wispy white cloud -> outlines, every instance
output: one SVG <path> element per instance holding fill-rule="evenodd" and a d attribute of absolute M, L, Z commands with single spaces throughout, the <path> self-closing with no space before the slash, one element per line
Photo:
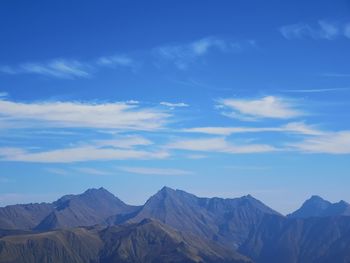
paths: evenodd
<path fill-rule="evenodd" d="M 281 132 L 297 133 L 305 135 L 320 135 L 324 134 L 324 132 L 313 125 L 308 125 L 303 122 L 293 122 L 289 123 L 286 123 L 288 124 L 282 126 L 280 129 Z"/>
<path fill-rule="evenodd" d="M 186 156 L 188 159 L 192 159 L 197 160 L 207 158 L 208 156 L 201 154 L 190 154 Z"/>
<path fill-rule="evenodd" d="M 335 38 L 339 35 L 341 30 L 339 28 L 336 24 L 320 20 L 318 23 L 320 27 L 319 36 L 322 38 L 328 39 L 330 40 Z"/>
<path fill-rule="evenodd" d="M 322 89 L 303 89 L 285 90 L 281 90 L 282 92 L 291 93 L 320 93 L 329 92 L 342 91 L 346 91 L 350 90 L 350 88 L 326 88 Z"/>
<path fill-rule="evenodd" d="M 317 153 L 340 154 L 350 154 L 350 131 L 342 131 L 338 132 L 330 132 L 326 134 L 305 139 L 304 141 L 292 144 L 289 145 L 297 150 L 302 152 L 313 153 Z"/>
<path fill-rule="evenodd" d="M 142 107 L 138 105 L 132 105 L 124 102 L 104 103 L 63 102 L 58 102 L 24 103 L 5 100 L 0 100 L 0 127 L 30 127 L 34 128 L 41 127 L 73 127 L 96 128 L 131 130 L 153 130 L 162 128 L 165 124 L 170 116 L 168 113 L 159 109 Z"/>
<path fill-rule="evenodd" d="M 72 174 L 72 172 L 66 169 L 57 168 L 53 168 L 51 167 L 49 168 L 45 168 L 44 171 L 50 173 L 48 174 L 53 174 L 63 176 L 67 176 Z"/>
<path fill-rule="evenodd" d="M 226 136 L 239 133 L 251 133 L 272 132 L 295 133 L 307 135 L 319 135 L 323 132 L 319 130 L 312 126 L 307 125 L 302 122 L 294 122 L 278 127 L 198 127 L 185 129 L 181 130 L 184 132 L 199 133 L 215 135 L 224 135 Z"/>
<path fill-rule="evenodd" d="M 68 163 L 92 161 L 126 160 L 138 160 L 161 159 L 169 157 L 168 151 L 153 146 L 151 150 L 148 146 L 153 144 L 152 141 L 138 135 L 124 135 L 112 140 L 96 140 L 81 142 L 79 142 L 68 147 L 45 150 L 38 148 L 26 148 L 6 147 L 0 148 L 0 161 L 13 161 L 26 162 L 49 163 Z M 62 170 L 52 170 L 49 172 L 63 175 Z M 84 172 L 88 173 L 89 169 L 85 169 Z M 90 170 L 90 174 L 92 174 L 92 170 Z M 84 170 L 78 170 L 81 172 Z"/>
<path fill-rule="evenodd" d="M 13 75 L 24 74 L 33 74 L 66 79 L 85 78 L 89 77 L 101 67 L 110 66 L 133 67 L 135 64 L 134 60 L 133 60 L 127 56 L 120 56 L 117 55 L 113 56 L 106 56 L 98 58 L 94 61 L 84 61 L 69 59 L 55 59 L 45 62 L 30 62 L 22 63 L 16 66 L 4 65 L 0 66 L 0 73 Z"/>
<path fill-rule="evenodd" d="M 82 146 L 44 151 L 34 152 L 19 148 L 0 148 L 0 161 L 13 161 L 24 162 L 47 163 L 70 163 L 77 162 L 98 161 L 121 160 L 128 160 L 132 159 L 137 160 L 162 159 L 169 157 L 169 153 L 165 151 L 152 151 L 129 149 L 109 148 L 92 145 Z"/>
<path fill-rule="evenodd" d="M 230 52 L 237 52 L 242 50 L 247 47 L 253 47 L 256 45 L 254 41 L 246 41 L 238 42 L 230 41 L 214 37 L 208 37 L 189 43 L 185 44 L 181 44 L 169 45 L 156 48 L 154 52 L 157 56 L 166 61 L 172 62 L 178 68 L 183 70 L 188 68 L 188 65 L 194 62 L 199 58 L 204 56 L 211 51 Z"/>
<path fill-rule="evenodd" d="M 125 102 L 128 104 L 140 104 L 140 102 L 136 100 L 129 100 Z"/>
<path fill-rule="evenodd" d="M 207 152 L 217 152 L 235 154 L 255 153 L 270 152 L 278 150 L 274 147 L 269 145 L 263 144 L 252 144 L 238 145 L 228 142 L 225 138 L 221 137 L 215 137 L 213 138 L 186 139 L 180 139 L 166 145 L 166 149 L 172 149 L 192 151 Z"/>
<path fill-rule="evenodd" d="M 130 173 L 146 175 L 155 175 L 174 176 L 189 175 L 193 174 L 193 172 L 185 170 L 180 169 L 166 168 L 159 168 L 141 167 L 120 167 L 119 169 L 126 172 Z"/>
<path fill-rule="evenodd" d="M 189 105 L 185 103 L 182 102 L 178 103 L 164 102 L 160 102 L 160 105 L 168 107 L 174 109 L 174 108 L 183 107 L 189 107 Z"/>
<path fill-rule="evenodd" d="M 148 139 L 138 135 L 124 135 L 126 136 L 121 136 L 113 139 L 107 140 L 101 140 L 95 141 L 95 144 L 102 147 L 105 146 L 109 146 L 124 149 L 130 149 L 135 147 L 136 146 L 146 146 L 151 145 L 154 143 Z"/>
<path fill-rule="evenodd" d="M 0 72 L 7 74 L 35 74 L 42 75 L 59 78 L 81 78 L 81 77 L 85 78 L 90 76 L 91 66 L 88 64 L 83 63 L 76 60 L 71 60 L 58 59 L 43 63 L 24 63 L 19 65 L 15 67 L 5 66 L 0 67 Z"/>
<path fill-rule="evenodd" d="M 349 33 L 350 29 L 349 28 L 349 24 L 344 24 L 326 21 L 324 20 L 319 20 L 316 25 L 312 25 L 305 23 L 299 23 L 290 25 L 282 26 L 280 29 L 281 34 L 287 39 L 298 39 L 307 38 L 320 39 L 333 40 L 341 36 L 350 37 Z"/>
<path fill-rule="evenodd" d="M 80 173 L 87 175 L 109 175 L 112 173 L 110 172 L 94 168 L 88 167 L 78 167 L 80 168 L 75 168 L 74 170 Z"/>
<path fill-rule="evenodd" d="M 0 150 L 0 157 L 9 156 L 16 156 L 24 154 L 26 151 L 24 149 L 12 147 L 1 147 Z"/>
<path fill-rule="evenodd" d="M 50 76 L 63 78 L 88 77 L 90 74 L 88 70 L 89 65 L 85 65 L 80 62 L 76 61 L 54 60 L 45 65 L 41 64 L 29 63 L 21 65 L 21 70 L 25 73 L 29 73 L 45 75 Z"/>
<path fill-rule="evenodd" d="M 218 101 L 218 108 L 226 110 L 230 110 L 222 112 L 225 116 L 239 119 L 249 121 L 255 120 L 261 118 L 269 118 L 284 119 L 295 118 L 304 114 L 299 110 L 295 109 L 295 105 L 292 104 L 291 101 L 278 97 L 272 96 L 267 96 L 257 99 L 222 99 Z"/>
<path fill-rule="evenodd" d="M 135 65 L 135 61 L 129 57 L 124 55 L 115 55 L 113 56 L 106 56 L 98 58 L 96 63 L 98 64 L 96 65 L 107 66 L 126 66 L 130 67 Z"/>
<path fill-rule="evenodd" d="M 57 168 L 52 167 L 48 168 L 43 169 L 48 173 L 62 176 L 69 176 L 78 174 L 91 175 L 109 175 L 112 173 L 107 171 L 89 167 L 85 167 L 67 168 L 63 169 L 61 168 Z"/>

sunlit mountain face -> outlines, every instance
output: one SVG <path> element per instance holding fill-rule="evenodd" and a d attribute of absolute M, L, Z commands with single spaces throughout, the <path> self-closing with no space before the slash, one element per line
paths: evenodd
<path fill-rule="evenodd" d="M 0 1 L 0 208 L 0 227 L 4 244 L 0 242 L 0 262 L 19 262 L 27 259 L 31 262 L 124 262 L 237 262 L 348 262 L 347 219 L 349 215 L 350 97 L 350 2 L 345 0 L 331 2 L 326 0 L 294 1 L 197 0 L 177 1 L 94 0 L 28 1 Z M 143 233 L 142 243 L 131 245 L 139 230 Z M 83 254 L 74 254 L 77 249 Z"/>

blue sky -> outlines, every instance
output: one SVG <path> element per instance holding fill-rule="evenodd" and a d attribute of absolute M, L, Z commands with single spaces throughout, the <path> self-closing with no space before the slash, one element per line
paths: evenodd
<path fill-rule="evenodd" d="M 103 186 L 125 201 L 134 204 L 141 204 L 152 194 L 164 185 L 185 190 L 201 196 L 234 197 L 251 194 L 279 211 L 286 213 L 296 208 L 313 193 L 333 201 L 343 199 L 349 202 L 350 106 L 350 5 L 348 1 L 211 1 L 188 0 L 184 1 L 12 1 L 0 2 L 0 205 L 28 202 L 51 201 L 63 194 L 83 192 L 86 188 Z"/>

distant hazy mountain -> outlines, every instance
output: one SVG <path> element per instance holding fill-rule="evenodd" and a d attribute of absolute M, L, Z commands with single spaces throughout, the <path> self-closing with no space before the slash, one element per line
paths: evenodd
<path fill-rule="evenodd" d="M 0 208 L 0 229 L 31 229 L 38 225 L 54 208 L 54 205 L 45 203 L 39 204 L 14 205 Z"/>
<path fill-rule="evenodd" d="M 0 262 L 7 263 L 34 263 L 39 262 L 72 263 L 94 262 L 107 263 L 111 262 L 126 263 L 134 262 L 141 263 L 194 263 L 198 262 L 219 263 L 246 263 L 251 262 L 249 259 L 233 251 L 227 249 L 216 244 L 211 241 L 177 231 L 154 220 L 144 220 L 137 224 L 115 226 L 104 228 L 98 227 L 82 228 L 78 228 L 67 230 L 59 230 L 36 234 L 31 234 L 11 236 L 0 238 Z"/>
<path fill-rule="evenodd" d="M 68 195 L 61 198 L 51 204 L 44 203 L 38 204 L 20 205 L 8 206 L 0 209 L 0 229 L 29 229 L 46 230 L 71 227 L 92 225 L 100 223 L 110 216 L 121 213 L 129 213 L 138 208 L 136 207 L 127 205 L 112 194 L 103 188 L 98 189 L 90 189 L 83 193 L 78 195 Z"/>
<path fill-rule="evenodd" d="M 251 257 L 257 263 L 269 263 L 273 262 L 294 263 L 341 263 L 350 262 L 350 218 L 345 216 L 339 217 L 315 217 L 304 219 L 290 219 L 274 216 L 267 216 L 243 245 L 239 249 L 240 252 Z"/>
<path fill-rule="evenodd" d="M 130 222 L 139 222 L 146 218 L 153 218 L 182 231 L 186 231 L 210 239 L 218 241 L 225 244 L 229 244 L 233 247 L 238 247 L 247 237 L 253 226 L 259 222 L 267 214 L 279 215 L 278 213 L 252 197 L 248 195 L 244 197 L 232 199 L 212 198 L 200 198 L 180 190 L 175 190 L 165 187 L 147 201 L 143 207 L 137 211 L 132 213 L 128 216 L 120 217 L 116 217 L 114 222 L 110 219 L 107 221 L 111 223 Z"/>
<path fill-rule="evenodd" d="M 313 196 L 305 202 L 298 210 L 287 216 L 293 218 L 300 218 L 317 217 L 340 216 L 350 216 L 350 204 L 346 203 L 345 201 L 341 201 L 337 203 L 332 203 L 323 199 L 318 196 Z"/>
<path fill-rule="evenodd" d="M 41 221 L 35 229 L 40 230 L 45 230 L 81 226 L 89 226 L 100 223 L 111 215 L 130 212 L 138 208 L 127 205 L 108 191 L 103 188 L 98 189 L 90 189 L 80 195 L 73 195 L 65 196 L 53 203 L 55 208 L 50 214 Z"/>

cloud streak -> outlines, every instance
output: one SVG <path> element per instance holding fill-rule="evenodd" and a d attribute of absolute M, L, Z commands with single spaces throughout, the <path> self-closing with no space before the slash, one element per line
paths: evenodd
<path fill-rule="evenodd" d="M 289 40 L 293 39 L 297 39 L 310 38 L 315 39 L 334 40 L 341 36 L 348 38 L 350 38 L 350 28 L 349 24 L 343 24 L 331 22 L 323 20 L 319 20 L 316 25 L 312 25 L 305 23 L 300 23 L 283 26 L 279 29 L 283 37 Z"/>
<path fill-rule="evenodd" d="M 193 63 L 200 58 L 203 57 L 211 52 L 215 51 L 227 53 L 230 52 L 239 52 L 243 50 L 248 47 L 255 47 L 255 41 L 238 41 L 234 42 L 214 37 L 207 37 L 202 39 L 201 39 L 185 44 L 166 45 L 154 49 L 154 54 L 159 58 L 164 61 L 173 63 L 177 68 L 183 70 L 187 69 L 189 65 Z"/>
<path fill-rule="evenodd" d="M 89 167 L 81 167 L 79 168 L 75 168 L 74 170 L 80 173 L 87 175 L 93 175 L 100 176 L 105 175 L 109 175 L 112 173 L 105 171 Z"/>
<path fill-rule="evenodd" d="M 119 170 L 124 171 L 129 173 L 145 175 L 152 175 L 171 176 L 176 176 L 189 175 L 193 174 L 193 172 L 185 170 L 180 169 L 166 168 L 159 168 L 139 167 L 120 167 Z"/>
<path fill-rule="evenodd" d="M 66 102 L 58 102 L 26 103 L 16 102 L 5 100 L 0 100 L 0 127 L 15 127 L 24 128 L 29 127 L 33 128 L 44 127 L 72 127 L 95 128 L 115 129 L 126 130 L 154 130 L 162 128 L 165 124 L 171 115 L 159 109 L 151 108 L 145 108 L 138 105 L 125 103 L 126 102 L 100 103 Z"/>
<path fill-rule="evenodd" d="M 160 105 L 168 107 L 172 109 L 177 108 L 189 107 L 189 105 L 185 103 L 182 102 L 178 103 L 164 102 L 160 102 Z"/>
<path fill-rule="evenodd" d="M 330 132 L 326 134 L 305 139 L 304 141 L 292 144 L 290 146 L 299 151 L 309 153 L 316 153 L 339 154 L 350 154 L 350 131 L 341 131 L 339 132 Z"/>
<path fill-rule="evenodd" d="M 163 159 L 169 157 L 170 155 L 168 151 L 154 147 L 151 150 L 149 146 L 153 146 L 153 142 L 145 138 L 138 135 L 125 135 L 109 140 L 94 140 L 82 143 L 80 142 L 76 143 L 70 147 L 66 147 L 55 149 L 44 150 L 35 147 L 30 149 L 14 147 L 6 147 L 0 148 L 0 161 L 13 161 L 22 162 L 45 163 L 72 163 L 77 162 L 100 161 L 125 160 L 140 160 Z M 95 172 L 91 170 L 86 169 L 79 171 L 91 174 Z"/>
<path fill-rule="evenodd" d="M 291 93 L 320 93 L 329 92 L 342 91 L 346 91 L 350 90 L 350 88 L 327 88 L 323 89 L 304 89 L 286 90 L 282 90 L 282 92 Z"/>
<path fill-rule="evenodd" d="M 119 66 L 132 67 L 135 65 L 135 61 L 129 57 L 124 55 L 123 56 L 119 55 L 114 55 L 116 56 L 109 56 L 101 57 L 97 59 L 96 64 L 102 66 Z"/>
<path fill-rule="evenodd" d="M 182 43 L 157 47 L 149 50 L 145 50 L 138 52 L 139 56 L 137 61 L 129 55 L 121 54 L 102 56 L 89 60 L 66 58 L 55 58 L 44 61 L 32 61 L 20 63 L 16 65 L 0 65 L 0 73 L 10 75 L 20 75 L 27 74 L 36 75 L 54 78 L 66 79 L 89 78 L 93 76 L 97 72 L 104 68 L 123 68 L 136 69 L 144 62 L 150 62 L 156 64 L 159 62 L 166 62 L 174 65 L 179 69 L 183 70 L 187 69 L 189 65 L 212 52 L 231 53 L 240 52 L 245 49 L 255 47 L 256 43 L 252 40 L 244 41 L 232 41 L 216 37 L 207 37 L 193 41 L 189 43 Z"/>
<path fill-rule="evenodd" d="M 263 98 L 253 99 L 222 99 L 218 101 L 218 109 L 224 109 L 223 114 L 228 117 L 233 118 L 249 121 L 251 121 L 263 118 L 280 119 L 288 119 L 297 117 L 303 115 L 303 113 L 295 108 L 295 106 L 291 102 L 279 97 L 271 96 L 261 97 Z"/>
<path fill-rule="evenodd" d="M 278 150 L 274 147 L 269 145 L 263 144 L 254 144 L 238 145 L 228 142 L 225 138 L 221 137 L 215 137 L 213 138 L 186 139 L 177 140 L 169 144 L 164 148 L 171 149 L 191 151 L 206 152 L 213 152 L 235 154 L 262 153 L 267 152 L 272 152 Z"/>
<path fill-rule="evenodd" d="M 214 135 L 221 135 L 228 136 L 233 134 L 244 133 L 254 133 L 271 132 L 294 133 L 308 135 L 318 135 L 322 134 L 322 131 L 316 129 L 312 126 L 307 125 L 302 122 L 294 122 L 286 124 L 280 127 L 198 127 L 185 129 L 181 130 L 184 132 L 197 133 L 209 134 Z"/>
<path fill-rule="evenodd" d="M 102 67 L 133 67 L 135 63 L 132 59 L 127 56 L 107 56 L 98 58 L 94 61 L 86 62 L 77 60 L 67 59 L 55 59 L 45 62 L 32 62 L 22 63 L 16 66 L 12 66 L 6 65 L 0 66 L 0 73 L 12 75 L 27 74 L 32 74 L 39 75 L 56 78 L 66 79 L 87 78 L 92 76 L 94 72 L 98 71 Z"/>
<path fill-rule="evenodd" d="M 100 147 L 93 145 L 86 146 L 82 146 L 67 148 L 35 152 L 30 152 L 24 149 L 18 148 L 0 148 L 0 160 L 3 161 L 31 162 L 36 163 L 72 163 L 76 162 L 99 161 L 126 160 L 138 160 L 161 159 L 167 158 L 170 155 L 165 151 L 152 151 L 129 149 L 124 149 Z"/>

